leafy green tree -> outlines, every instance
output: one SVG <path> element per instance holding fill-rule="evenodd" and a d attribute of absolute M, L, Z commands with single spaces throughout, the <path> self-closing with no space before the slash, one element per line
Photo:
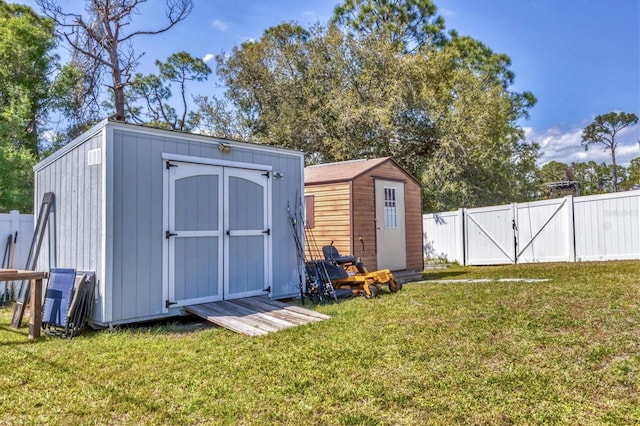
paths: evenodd
<path fill-rule="evenodd" d="M 625 167 L 620 165 L 616 165 L 616 175 L 618 183 L 618 186 L 617 184 L 618 190 L 625 188 L 624 187 L 624 183 L 627 181 L 628 177 L 628 171 Z"/>
<path fill-rule="evenodd" d="M 580 182 L 581 194 L 584 195 L 591 195 L 611 192 L 612 188 L 612 168 L 604 162 L 599 164 L 594 161 L 590 161 L 585 163 L 581 162 L 575 162 L 571 164 L 571 167 L 574 172 L 575 180 Z"/>
<path fill-rule="evenodd" d="M 326 161 L 345 160 L 349 152 L 357 152 L 362 138 L 350 140 L 348 145 L 342 137 L 347 130 L 343 124 L 344 114 L 350 114 L 352 125 L 349 130 L 359 127 L 359 113 L 343 104 L 354 101 L 349 95 L 356 89 L 349 83 L 359 74 L 352 68 L 347 68 L 347 57 L 352 54 L 343 34 L 334 27 L 325 33 L 324 28 L 317 27 L 307 30 L 293 23 L 284 23 L 266 30 L 260 40 L 245 43 L 235 49 L 227 56 L 217 56 L 217 73 L 228 89 L 226 95 L 238 111 L 241 126 L 247 128 L 253 140 L 303 150 L 311 157 Z M 359 87 L 361 99 L 368 96 L 366 87 Z"/>
<path fill-rule="evenodd" d="M 482 206 L 514 201 L 525 201 L 533 198 L 538 190 L 535 178 L 535 162 L 538 157 L 538 145 L 524 143 L 522 130 L 512 124 L 519 113 L 510 96 L 504 93 L 500 85 L 488 86 L 470 70 L 458 72 L 452 86 L 454 95 L 450 103 L 443 103 L 437 111 L 439 140 L 437 149 L 430 158 L 422 176 L 424 188 L 425 209 L 429 211 L 440 211 L 460 207 Z"/>
<path fill-rule="evenodd" d="M 555 161 L 551 161 L 551 162 L 544 164 L 541 169 L 541 176 L 544 182 L 549 183 L 558 181 L 569 180 L 573 179 L 568 176 L 573 173 L 567 164 L 561 162 Z"/>
<path fill-rule="evenodd" d="M 554 192 L 550 184 L 566 181 L 574 181 L 574 173 L 572 168 L 565 163 L 557 161 L 550 161 L 542 166 L 538 175 L 540 180 L 540 194 L 542 198 L 549 198 Z"/>
<path fill-rule="evenodd" d="M 8 4 L 4 1 L 0 0 L 0 212 L 15 209 L 25 212 L 31 212 L 33 208 L 33 175 L 32 168 L 42 153 L 41 142 L 39 136 L 49 112 L 54 104 L 52 96 L 53 88 L 49 76 L 55 66 L 56 58 L 50 53 L 55 44 L 53 21 L 39 16 L 27 6 Z"/>
<path fill-rule="evenodd" d="M 636 157 L 630 161 L 629 167 L 626 169 L 628 174 L 621 185 L 625 190 L 640 189 L 640 157 Z"/>
<path fill-rule="evenodd" d="M 54 65 L 55 58 L 50 52 L 55 44 L 53 21 L 38 16 L 33 10 L 26 6 L 9 4 L 0 0 L 0 144 L 12 144 L 15 149 L 26 149 L 34 159 L 38 157 L 38 127 L 47 113 L 50 82 L 48 77 Z"/>
<path fill-rule="evenodd" d="M 196 115 L 195 120 L 198 124 L 199 130 L 204 134 L 221 138 L 247 141 L 252 139 L 248 129 L 242 125 L 239 116 L 238 110 L 229 105 L 229 101 L 225 98 L 221 99 L 215 96 L 205 96 L 199 95 L 194 97 L 194 102 L 197 107 L 197 111 L 193 112 Z"/>
<path fill-rule="evenodd" d="M 201 59 L 195 58 L 185 52 L 171 54 L 164 63 L 155 61 L 160 73 L 144 76 L 137 73 L 132 84 L 132 96 L 133 100 L 140 99 L 144 102 L 145 115 L 152 120 L 148 124 L 158 127 L 164 127 L 180 131 L 192 131 L 197 124 L 198 116 L 195 112 L 189 111 L 188 104 L 187 84 L 191 81 L 205 81 L 212 71 Z M 174 92 L 171 87 L 177 86 L 181 107 L 180 112 L 169 103 Z M 128 109 L 134 121 L 146 122 L 138 116 L 138 110 L 132 107 Z"/>
<path fill-rule="evenodd" d="M 393 44 L 398 45 L 406 52 L 412 52 L 417 50 L 425 44 L 440 44 L 446 39 L 444 32 L 445 25 L 443 17 L 437 15 L 437 8 L 431 0 L 346 0 L 343 4 L 336 6 L 332 22 L 354 30 L 359 34 L 378 36 L 382 34 L 386 35 Z"/>
<path fill-rule="evenodd" d="M 619 113 L 613 112 L 596 116 L 593 122 L 584 129 L 581 142 L 586 151 L 591 144 L 603 144 L 605 151 L 609 150 L 611 155 L 612 163 L 611 169 L 612 171 L 612 189 L 615 193 L 618 189 L 618 170 L 616 159 L 616 151 L 618 144 L 616 137 L 620 131 L 638 122 L 638 118 L 635 114 L 622 112 Z"/>
<path fill-rule="evenodd" d="M 33 175 L 32 168 L 36 161 L 36 159 L 28 149 L 13 146 L 10 144 L 0 144 L 0 212 L 7 212 L 11 210 L 18 210 L 25 213 L 29 213 L 33 211 Z"/>
<path fill-rule="evenodd" d="M 495 53 L 493 50 L 480 41 L 468 36 L 461 36 L 454 30 L 452 30 L 447 44 L 454 53 L 454 59 L 457 66 L 461 68 L 469 69 L 482 76 L 492 83 L 499 83 L 506 89 L 513 84 L 516 75 L 510 70 L 511 60 L 508 55 Z M 534 99 L 532 103 L 536 103 Z"/>
<path fill-rule="evenodd" d="M 310 162 L 339 161 L 365 157 L 392 156 L 417 177 L 423 177 L 426 208 L 435 210 L 460 206 L 485 205 L 506 200 L 528 199 L 535 194 L 535 185 L 529 183 L 536 168 L 537 145 L 523 143 L 523 132 L 514 124 L 528 106 L 507 90 L 499 78 L 485 78 L 480 68 L 462 67 L 456 62 L 459 52 L 451 46 L 438 47 L 428 43 L 412 54 L 403 53 L 391 39 L 370 34 L 360 35 L 342 32 L 337 26 L 316 26 L 308 30 L 294 24 L 282 24 L 266 30 L 261 39 L 238 46 L 228 55 L 218 57 L 217 73 L 228 88 L 227 95 L 239 113 L 243 126 L 249 130 L 250 137 L 259 141 L 304 150 Z"/>
<path fill-rule="evenodd" d="M 452 33 L 450 39 L 444 35 L 444 22 L 430 0 L 349 0 L 336 8 L 333 24 L 305 29 L 294 23 L 286 23 L 266 30 L 260 39 L 237 47 L 229 54 L 217 57 L 217 73 L 228 89 L 226 94 L 251 138 L 306 151 L 308 161 L 315 163 L 381 156 L 394 156 L 408 171 L 423 180 L 425 208 L 431 210 L 491 204 L 504 201 L 529 199 L 537 193 L 536 173 L 537 145 L 525 143 L 523 132 L 516 124 L 535 102 L 533 94 L 508 90 L 514 79 L 508 56 L 496 54 L 478 41 Z"/>
<path fill-rule="evenodd" d="M 294 24 L 282 24 L 266 31 L 260 40 L 244 44 L 232 51 L 230 55 L 218 57 L 218 74 L 228 87 L 227 95 L 239 112 L 242 125 L 248 129 L 253 139 L 305 151 L 312 162 L 340 161 L 359 157 L 383 155 L 409 156 L 427 152 L 422 145 L 431 141 L 427 137 L 432 130 L 432 123 L 419 103 L 424 101 L 416 95 L 417 88 L 424 85 L 419 79 L 419 73 L 412 71 L 419 64 L 409 56 L 407 61 L 398 61 L 396 48 L 388 41 L 371 37 L 357 39 L 340 31 L 337 27 L 316 27 L 306 30 Z"/>
<path fill-rule="evenodd" d="M 422 88 L 420 95 L 399 91 L 401 101 L 391 108 L 400 108 L 402 118 L 412 118 L 403 129 L 419 129 L 419 132 L 398 132 L 400 121 L 396 119 L 390 139 L 414 154 L 405 156 L 393 149 L 393 144 L 378 152 L 396 156 L 411 172 L 423 175 L 425 209 L 438 210 L 460 206 L 484 205 L 505 200 L 520 200 L 532 198 L 537 192 L 535 180 L 538 145 L 524 143 L 522 130 L 517 127 L 516 121 L 526 116 L 536 100 L 532 93 L 509 91 L 515 76 L 510 69 L 511 61 L 507 55 L 494 53 L 489 47 L 470 37 L 460 37 L 456 31 L 450 31 L 448 37 L 444 34 L 445 24 L 431 0 L 349 0 L 335 9 L 333 21 L 356 32 L 355 36 L 361 39 L 365 36 L 388 40 L 399 50 L 412 56 L 395 54 L 394 58 L 402 57 L 402 75 L 411 70 L 422 78 L 405 79 L 393 76 L 394 81 L 400 81 L 402 86 Z M 448 66 L 437 63 L 444 57 Z"/>
<path fill-rule="evenodd" d="M 100 120 L 100 112 L 97 97 L 92 103 L 87 99 L 100 95 L 87 87 L 92 84 L 92 80 L 86 76 L 81 65 L 77 63 L 77 55 L 72 55 L 71 61 L 66 64 L 57 66 L 57 74 L 51 88 L 50 95 L 53 109 L 59 112 L 60 121 L 55 132 L 50 132 L 53 137 L 48 139 L 47 144 L 42 146 L 41 156 L 45 157 L 63 146 L 87 130 Z"/>
<path fill-rule="evenodd" d="M 107 86 L 113 98 L 114 118 L 118 120 L 125 120 L 126 112 L 126 90 L 131 84 L 134 72 L 140 56 L 135 54 L 131 42 L 139 36 L 160 34 L 167 31 L 188 16 L 193 6 L 191 0 L 166 0 L 166 15 L 168 23 L 158 29 L 151 30 L 141 29 L 132 29 L 133 17 L 140 12 L 140 6 L 147 0 L 85 0 L 87 15 L 65 12 L 56 0 L 35 0 L 45 15 L 51 18 L 57 25 L 56 34 L 67 42 L 77 56 L 76 65 L 82 68 L 85 77 L 84 88 L 88 91 L 84 99 L 95 107 L 100 98 L 101 83 L 105 73 L 109 75 L 110 82 Z"/>
<path fill-rule="evenodd" d="M 418 53 L 423 46 L 448 47 L 454 54 L 454 60 L 459 67 L 471 69 L 491 80 L 501 82 L 505 89 L 512 84 L 515 76 L 510 69 L 511 60 L 506 54 L 497 54 L 481 42 L 468 36 L 460 36 L 456 30 L 450 30 L 448 36 L 445 32 L 445 20 L 437 14 L 437 8 L 432 0 L 347 0 L 335 8 L 332 23 L 338 24 L 341 28 L 354 31 L 359 35 L 387 38 L 406 53 Z M 531 92 L 524 92 L 518 101 L 531 107 L 536 101 Z"/>

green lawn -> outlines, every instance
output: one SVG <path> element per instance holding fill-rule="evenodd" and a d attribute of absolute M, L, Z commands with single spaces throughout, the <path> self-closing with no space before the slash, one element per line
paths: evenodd
<path fill-rule="evenodd" d="M 445 269 L 425 274 L 425 279 L 498 278 L 551 278 L 551 282 L 471 283 L 440 284 L 428 282 L 409 284 L 396 294 L 383 293 L 375 300 L 358 299 L 313 308 L 332 316 L 330 320 L 255 338 L 245 337 L 220 328 L 206 328 L 195 330 L 180 324 L 86 333 L 70 341 L 48 336 L 30 344 L 24 328 L 17 332 L 10 328 L 11 309 L 0 310 L 0 424 L 68 425 L 93 424 L 306 424 L 368 425 L 465 424 L 640 424 L 640 261 Z"/>

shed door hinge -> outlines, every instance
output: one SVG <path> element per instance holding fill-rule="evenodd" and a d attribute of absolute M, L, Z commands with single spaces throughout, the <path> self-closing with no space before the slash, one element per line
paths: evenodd
<path fill-rule="evenodd" d="M 270 173 L 271 172 L 267 171 L 266 172 L 261 175 L 268 177 L 266 178 L 270 178 Z"/>
<path fill-rule="evenodd" d="M 167 230 L 165 233 L 165 237 L 166 239 L 170 239 L 171 237 L 179 235 L 176 233 L 171 233 L 171 232 Z"/>
<path fill-rule="evenodd" d="M 168 300 L 165 301 L 165 306 L 167 309 L 171 307 L 173 305 L 177 304 L 177 302 L 173 302 Z"/>
<path fill-rule="evenodd" d="M 178 167 L 177 165 L 170 162 L 171 161 L 166 161 L 166 168 L 167 170 L 173 167 Z"/>
<path fill-rule="evenodd" d="M 270 235 L 271 233 L 270 229 L 265 229 L 267 230 L 262 231 L 263 234 Z"/>

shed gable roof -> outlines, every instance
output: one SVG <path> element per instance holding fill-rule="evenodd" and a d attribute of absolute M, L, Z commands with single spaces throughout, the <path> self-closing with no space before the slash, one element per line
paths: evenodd
<path fill-rule="evenodd" d="M 388 156 L 383 158 L 354 160 L 316 165 L 305 167 L 304 174 L 304 180 L 305 184 L 321 183 L 343 181 L 349 181 L 389 159 Z"/>
<path fill-rule="evenodd" d="M 330 163 L 304 167 L 304 181 L 305 185 L 350 181 L 366 173 L 388 161 L 392 162 L 397 168 L 401 170 L 411 179 L 420 185 L 418 181 L 401 167 L 397 162 L 390 157 L 382 157 L 382 158 L 354 160 Z"/>

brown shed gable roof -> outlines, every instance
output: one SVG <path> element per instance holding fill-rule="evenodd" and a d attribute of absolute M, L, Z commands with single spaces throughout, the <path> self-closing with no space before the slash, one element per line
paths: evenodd
<path fill-rule="evenodd" d="M 382 164 L 387 161 L 391 161 L 394 165 L 404 172 L 407 176 L 421 186 L 420 182 L 405 170 L 394 160 L 390 157 L 381 157 L 383 158 L 355 160 L 323 164 L 305 167 L 304 172 L 304 181 L 305 185 L 320 184 L 335 182 L 339 182 L 350 181 Z"/>

